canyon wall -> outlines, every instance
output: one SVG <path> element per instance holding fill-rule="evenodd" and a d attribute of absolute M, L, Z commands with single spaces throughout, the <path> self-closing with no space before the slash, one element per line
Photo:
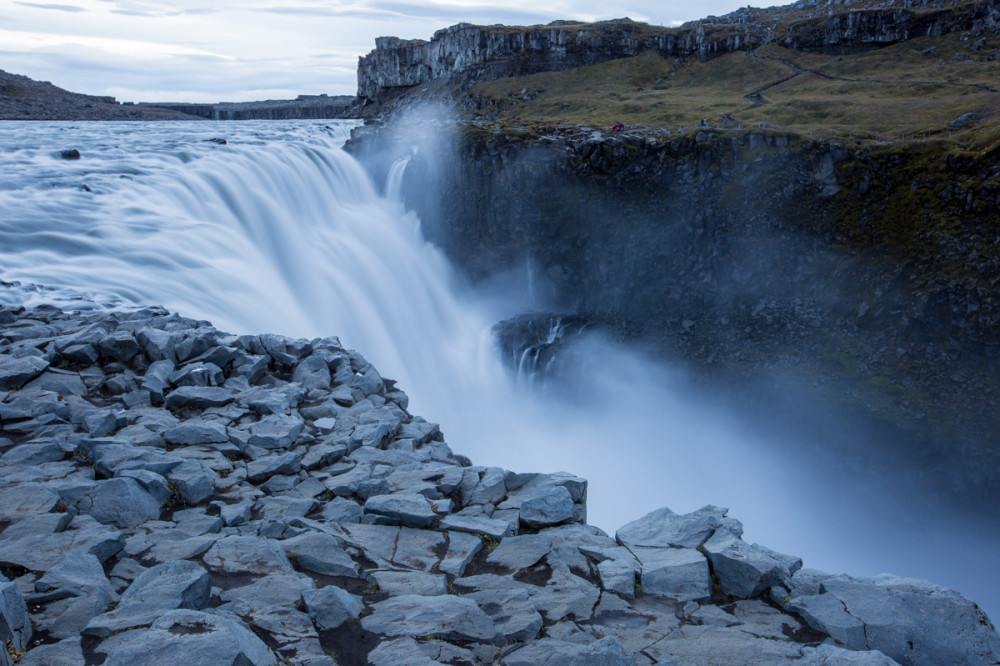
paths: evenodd
<path fill-rule="evenodd" d="M 858 2 L 818 8 L 816 2 L 803 2 L 779 8 L 740 10 L 723 17 L 712 17 L 671 29 L 624 19 L 587 24 L 564 21 L 528 27 L 457 25 L 436 32 L 429 41 L 383 37 L 376 39 L 376 48 L 358 61 L 358 97 L 382 103 L 411 88 L 434 81 L 447 81 L 464 88 L 481 81 L 585 66 L 655 50 L 665 56 L 706 58 L 739 50 L 751 50 L 773 41 L 795 49 L 852 52 L 926 35 L 939 35 L 954 31 L 990 28 L 1000 26 L 1000 0 L 976 3 L 948 2 L 923 3 L 895 1 L 877 3 Z"/>

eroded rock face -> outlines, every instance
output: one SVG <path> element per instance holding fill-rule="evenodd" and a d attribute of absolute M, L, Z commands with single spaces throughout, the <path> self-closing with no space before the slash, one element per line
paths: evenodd
<path fill-rule="evenodd" d="M 801 658 L 807 663 L 887 664 L 912 658 L 900 645 L 916 644 L 917 658 L 990 659 L 997 655 L 996 636 L 984 615 L 955 593 L 912 581 L 856 581 L 798 569 L 796 560 L 742 541 L 740 523 L 715 506 L 682 516 L 662 508 L 621 528 L 617 540 L 584 523 L 587 482 L 568 473 L 532 474 L 471 465 L 450 451 L 438 427 L 408 413 L 405 397 L 364 360 L 332 339 L 307 341 L 268 336 L 232 336 L 157 309 L 82 315 L 41 307 L 30 310 L 0 308 L 0 359 L 39 355 L 47 364 L 32 381 L 0 392 L 0 563 L 16 579 L 0 578 L 0 640 L 12 650 L 0 652 L 2 666 L 25 649 L 24 664 L 234 663 L 327 666 L 338 663 L 613 664 L 665 662 L 732 663 Z M 854 653 L 822 643 L 829 635 L 862 651 Z M 84 344 L 98 344 L 101 353 L 78 353 Z M 932 629 L 920 624 L 925 616 L 943 624 Z M 730 595 L 723 607 L 710 602 L 717 595 Z M 107 385 L 132 387 L 123 393 L 104 390 Z M 32 646 L 33 627 L 46 643 Z"/>

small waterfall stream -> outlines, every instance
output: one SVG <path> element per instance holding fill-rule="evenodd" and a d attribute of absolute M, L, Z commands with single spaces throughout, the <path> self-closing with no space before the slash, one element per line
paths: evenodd
<path fill-rule="evenodd" d="M 411 411 L 439 423 L 453 449 L 478 463 L 523 471 L 568 471 L 590 479 L 590 521 L 609 531 L 661 505 L 688 512 L 710 503 L 727 506 L 746 524 L 747 539 L 803 557 L 807 566 L 864 575 L 885 571 L 925 578 L 960 589 L 996 615 L 1000 609 L 1000 578 L 993 569 L 999 553 L 996 535 L 961 524 L 961 517 L 925 513 L 886 481 L 861 470 L 834 473 L 834 457 L 795 457 L 754 436 L 737 417 L 688 393 L 676 370 L 591 335 L 580 335 L 562 385 L 512 381 L 500 358 L 490 327 L 521 312 L 481 297 L 457 277 L 443 254 L 421 238 L 420 221 L 403 207 L 398 194 L 405 161 L 394 166 L 383 195 L 358 163 L 341 149 L 352 123 L 303 121 L 223 123 L 2 123 L 0 136 L 0 280 L 44 285 L 43 290 L 6 291 L 0 298 L 78 306 L 87 298 L 107 307 L 155 303 L 234 332 L 271 332 L 302 337 L 337 336 L 364 355 L 411 396 Z M 531 292 L 524 284 L 520 294 L 505 301 L 530 310 Z M 81 160 L 63 160 L 59 152 L 79 148 Z"/>

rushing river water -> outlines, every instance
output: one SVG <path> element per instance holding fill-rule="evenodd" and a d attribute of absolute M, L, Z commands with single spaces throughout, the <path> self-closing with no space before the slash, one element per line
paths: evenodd
<path fill-rule="evenodd" d="M 961 590 L 995 617 L 1000 616 L 1000 547 L 994 526 L 922 502 L 901 484 L 869 469 L 839 467 L 836 452 L 795 455 L 796 441 L 777 445 L 721 406 L 693 395 L 680 372 L 596 338 L 580 343 L 577 367 L 564 382 L 538 386 L 515 380 L 502 366 L 489 331 L 494 322 L 530 308 L 530 282 L 509 284 L 502 294 L 481 292 L 461 282 L 442 253 L 422 239 L 419 220 L 399 203 L 392 184 L 373 183 L 361 166 L 341 149 L 353 123 L 303 121 L 223 123 L 0 123 L 0 279 L 45 287 L 0 291 L 0 299 L 81 306 L 93 300 L 105 308 L 154 303 L 236 333 L 271 332 L 307 338 L 334 335 L 363 354 L 411 396 L 411 411 L 439 423 L 453 449 L 478 463 L 522 471 L 568 471 L 589 479 L 590 522 L 610 531 L 662 505 L 684 513 L 710 503 L 730 507 L 732 516 L 746 523 L 746 539 L 804 558 L 807 567 L 865 576 L 885 572 L 928 579 Z M 80 160 L 62 159 L 64 149 L 79 149 Z"/>

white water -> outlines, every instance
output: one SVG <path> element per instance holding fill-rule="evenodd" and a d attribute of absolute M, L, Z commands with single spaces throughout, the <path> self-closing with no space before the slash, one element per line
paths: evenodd
<path fill-rule="evenodd" d="M 747 527 L 746 539 L 804 557 L 806 566 L 861 575 L 889 572 L 925 578 L 959 589 L 995 615 L 1000 615 L 1000 576 L 994 568 L 1000 554 L 996 535 L 944 512 L 927 513 L 891 483 L 864 469 L 845 472 L 835 467 L 835 457 L 795 456 L 754 436 L 751 428 L 719 407 L 689 396 L 677 372 L 626 350 L 592 340 L 571 389 L 515 385 L 497 360 L 489 333 L 490 325 L 527 307 L 533 297 L 529 270 L 522 285 L 510 285 L 505 299 L 488 298 L 460 283 L 441 253 L 421 239 L 419 221 L 398 202 L 399 165 L 386 185 L 373 183 L 354 160 L 340 150 L 350 123 L 294 122 L 120 124 L 0 122 L 0 279 L 42 284 L 49 290 L 27 296 L 28 300 L 70 303 L 81 296 L 106 304 L 159 304 L 233 332 L 271 332 L 306 337 L 336 335 L 363 354 L 411 396 L 411 411 L 440 423 L 452 448 L 480 463 L 522 471 L 569 471 L 590 479 L 590 521 L 609 531 L 662 505 L 686 512 L 709 503 L 727 506 Z M 79 148 L 84 158 L 68 162 L 57 155 L 66 148 Z M 229 140 L 226 146 L 209 141 L 216 136 Z"/>

